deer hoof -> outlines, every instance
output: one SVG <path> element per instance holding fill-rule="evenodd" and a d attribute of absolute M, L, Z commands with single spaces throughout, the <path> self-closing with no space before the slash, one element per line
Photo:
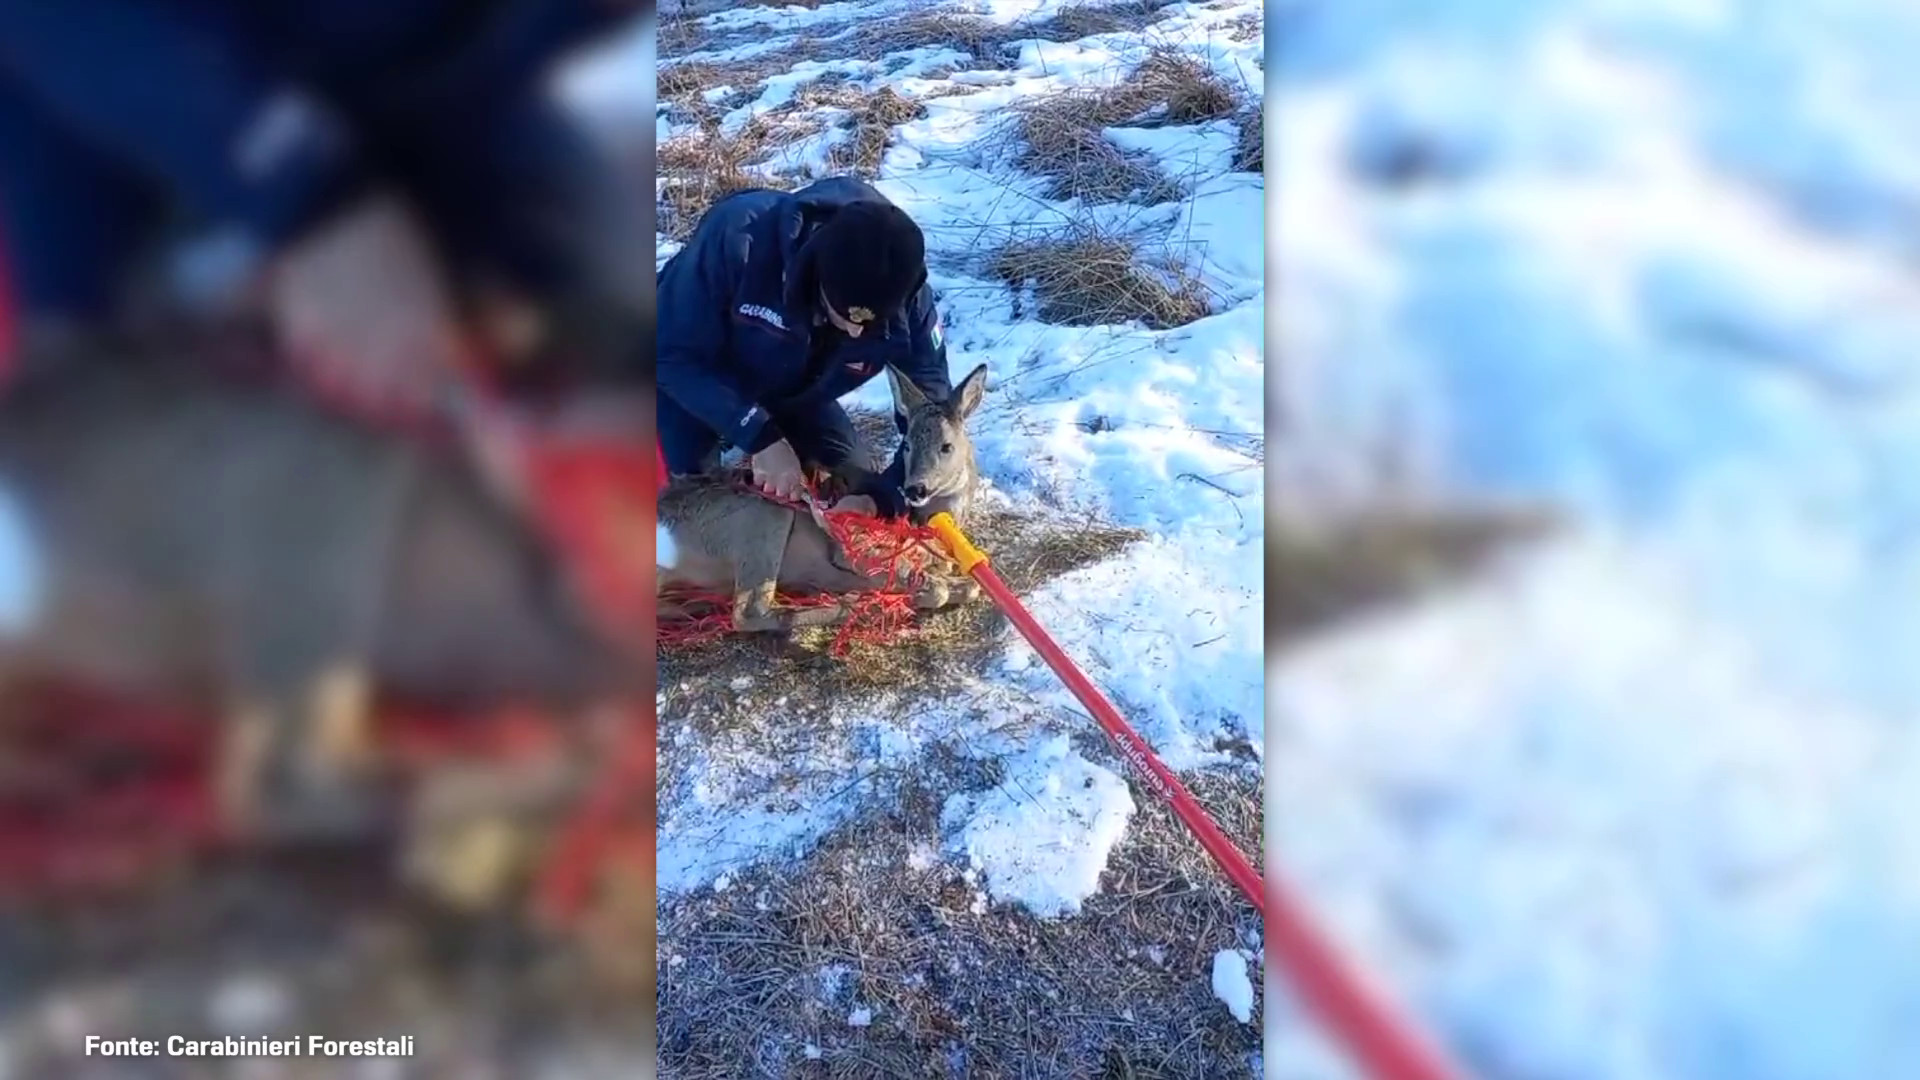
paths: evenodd
<path fill-rule="evenodd" d="M 947 607 L 951 602 L 951 591 L 946 583 L 938 581 L 929 581 L 914 594 L 913 605 L 917 610 L 937 610 Z"/>
<path fill-rule="evenodd" d="M 485 818 L 441 831 L 436 835 L 415 838 L 406 856 L 406 873 L 416 886 L 444 904 L 470 911 L 480 911 L 497 905 L 508 892 L 525 863 L 533 840 L 527 831 L 501 818 Z"/>

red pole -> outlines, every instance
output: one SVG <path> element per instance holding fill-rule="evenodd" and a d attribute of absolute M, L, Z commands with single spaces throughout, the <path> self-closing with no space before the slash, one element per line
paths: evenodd
<path fill-rule="evenodd" d="M 990 565 L 982 562 L 971 573 L 1052 669 L 1100 723 L 1149 789 L 1171 807 L 1254 907 L 1264 918 L 1265 902 L 1261 875 L 1161 760 L 1022 605 Z"/>
<path fill-rule="evenodd" d="M 1402 1020 L 1343 957 L 1325 933 L 1316 926 L 1304 903 L 1289 893 L 1277 876 L 1266 883 L 1169 769 L 1049 635 L 947 515 L 941 513 L 930 524 L 953 553 L 963 572 L 970 574 L 1114 740 L 1149 789 L 1165 800 L 1265 919 L 1267 897 L 1276 901 L 1277 919 L 1268 921 L 1269 935 L 1283 970 L 1288 972 L 1301 997 L 1373 1080 L 1464 1080 L 1465 1074 L 1452 1065 L 1412 1024 Z"/>
<path fill-rule="evenodd" d="M 582 806 L 569 817 L 539 875 L 537 885 L 536 910 L 551 926 L 569 925 L 588 899 L 603 853 L 614 839 L 625 803 L 641 785 L 651 784 L 654 752 L 646 717 L 635 708 L 624 713 L 626 727 L 616 758 L 603 773 Z"/>
<path fill-rule="evenodd" d="M 629 513 L 652 502 L 657 492 L 648 490 L 645 465 L 625 448 L 597 447 L 574 449 L 538 446 L 528 448 L 534 454 L 543 511 L 559 542 L 589 572 L 605 629 L 625 641 L 653 621 L 652 597 L 644 591 L 644 580 L 624 557 L 642 551 L 641 539 L 610 528 L 607 498 L 623 504 L 615 513 Z M 543 917 L 557 925 L 572 921 L 586 900 L 602 855 L 615 837 L 626 801 L 652 784 L 655 748 L 650 718 L 637 707 L 624 710 L 619 746 L 584 803 L 566 820 L 554 851 L 540 873 L 536 903 Z M 656 449 L 655 480 L 664 461 Z"/>

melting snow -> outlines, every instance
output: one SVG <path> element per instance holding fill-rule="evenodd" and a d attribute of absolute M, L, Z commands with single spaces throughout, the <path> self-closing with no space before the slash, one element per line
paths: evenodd
<path fill-rule="evenodd" d="M 1213 993 L 1240 1023 L 1251 1023 L 1254 1000 L 1254 988 L 1249 978 L 1247 958 L 1236 949 L 1220 950 L 1214 957 L 1211 972 L 1211 985 Z"/>

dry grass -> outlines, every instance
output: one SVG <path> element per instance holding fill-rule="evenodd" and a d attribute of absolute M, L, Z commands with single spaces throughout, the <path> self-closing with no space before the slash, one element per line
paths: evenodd
<path fill-rule="evenodd" d="M 725 107 L 705 100 L 707 91 L 729 86 L 750 100 L 768 78 L 788 72 L 799 62 L 818 58 L 828 51 L 820 40 L 808 35 L 800 35 L 781 47 L 765 50 L 744 58 L 721 61 L 701 60 L 677 61 L 657 66 L 656 89 L 658 100 L 706 127 L 716 124 Z M 660 51 L 661 58 L 670 60 L 673 56 L 663 47 Z M 723 43 L 710 40 L 703 43 L 706 48 Z"/>
<path fill-rule="evenodd" d="M 1145 195 L 1148 202 L 1158 201 L 1167 180 L 1147 156 L 1125 153 L 1106 138 L 1103 129 L 1132 120 L 1153 103 L 1124 83 L 1111 89 L 1067 91 L 1019 106 L 1014 128 L 1022 147 L 1014 163 L 1025 171 L 1051 179 L 1049 197 L 1062 200 L 1079 199 L 1089 202 L 1112 202 Z"/>
<path fill-rule="evenodd" d="M 1231 29 L 1229 35 L 1231 39 L 1237 42 L 1245 42 L 1260 38 L 1264 33 L 1264 19 L 1260 13 L 1248 13 L 1233 20 L 1229 25 Z"/>
<path fill-rule="evenodd" d="M 1238 171 L 1260 173 L 1264 171 L 1264 115 L 1259 109 L 1249 109 L 1243 111 L 1237 119 L 1238 139 L 1232 167 Z"/>
<path fill-rule="evenodd" d="M 1056 41 L 1074 41 L 1097 35 L 1142 30 L 1156 21 L 1167 4 L 1156 0 L 1130 0 L 1122 3 L 1081 3 L 1064 5 L 1051 17 L 1034 25 L 1021 35 Z"/>
<path fill-rule="evenodd" d="M 1208 67 L 1193 57 L 1171 50 L 1157 50 L 1136 70 L 1127 83 L 1134 91 L 1165 108 L 1156 118 L 1172 124 L 1192 124 L 1227 118 L 1241 108 L 1240 97 Z"/>
<path fill-rule="evenodd" d="M 1130 238 L 1089 227 L 1077 227 L 1059 238 L 1011 243 L 991 257 L 989 272 L 1016 290 L 1030 287 L 1038 305 L 1037 316 L 1044 322 L 1068 325 L 1117 325 L 1138 321 L 1155 330 L 1180 326 L 1202 318 L 1211 311 L 1206 288 L 1182 266 L 1148 264 Z"/>
<path fill-rule="evenodd" d="M 1107 202 L 1135 199 L 1151 205 L 1180 197 L 1179 187 L 1161 173 L 1149 157 L 1125 152 L 1105 138 L 1105 128 L 1132 123 L 1193 124 L 1224 118 L 1241 110 L 1240 98 L 1206 66 L 1179 53 L 1163 50 L 1151 54 L 1126 80 L 1112 87 L 1062 92 L 1019 107 L 1013 131 L 1022 145 L 1015 162 L 1022 170 L 1050 178 L 1049 198 Z"/>
<path fill-rule="evenodd" d="M 1136 790 L 1137 813 L 1109 862 L 1102 888 L 1075 917 L 1042 921 L 1016 908 L 988 906 L 953 864 L 909 862 L 910 852 L 939 847 L 939 810 L 948 791 L 997 783 L 988 765 L 936 750 L 889 808 L 840 829 L 802 865 L 745 874 L 726 892 L 685 897 L 662 908 L 659 1016 L 661 1076 L 684 1080 L 758 1075 L 800 1078 L 1125 1076 L 1201 1078 L 1239 1074 L 1260 1041 L 1260 1026 L 1239 1024 L 1211 997 L 1210 958 L 1222 948 L 1246 947 L 1258 928 L 1250 910 L 1166 809 Z M 1257 774 L 1237 771 L 1193 777 L 1191 787 L 1246 852 L 1259 851 L 1262 793 Z M 872 1025 L 859 1029 L 846 1023 L 853 1008 L 871 1009 Z"/>
<path fill-rule="evenodd" d="M 1114 4 L 1079 3 L 1066 5 L 1046 20 L 1000 24 L 973 14 L 941 11 L 917 12 L 857 31 L 856 41 L 863 52 L 880 55 L 926 48 L 949 47 L 968 53 L 979 68 L 1007 68 L 1006 45 L 1022 40 L 1072 41 L 1099 34 L 1141 30 L 1155 21 L 1167 3 L 1160 0 L 1131 0 Z"/>
<path fill-rule="evenodd" d="M 834 145 L 829 153 L 828 162 L 833 169 L 869 177 L 876 176 L 895 127 L 926 116 L 925 106 L 920 102 L 906 98 L 889 87 L 874 91 L 848 87 L 826 90 L 811 96 L 808 102 L 846 110 L 848 114 L 845 124 L 850 133 L 846 139 Z"/>
<path fill-rule="evenodd" d="M 698 17 L 662 15 L 658 21 L 656 51 L 658 56 L 667 57 L 682 56 L 709 48 L 714 40 L 713 36 Z"/>
<path fill-rule="evenodd" d="M 1312 526 L 1269 518 L 1266 545 L 1266 627 L 1270 642 L 1296 640 L 1351 619 L 1465 580 L 1504 552 L 1541 539 L 1558 527 L 1556 516 L 1539 507 L 1470 506 L 1425 508 L 1389 506 Z"/>
<path fill-rule="evenodd" d="M 706 138 L 677 137 L 661 147 L 661 175 L 674 177 L 690 210 L 698 211 L 740 184 L 747 166 L 765 159 L 782 145 L 819 131 L 825 123 L 811 112 L 821 109 L 837 109 L 847 114 L 839 120 L 849 134 L 829 151 L 829 163 L 833 170 L 875 176 L 896 126 L 925 115 L 925 106 L 887 87 L 875 91 L 853 86 L 842 72 L 828 72 L 799 88 L 790 103 L 757 115 L 743 130 L 730 137 L 719 136 L 720 119 L 738 101 L 708 102 L 706 91 L 718 86 L 755 87 L 769 75 L 790 66 L 804 47 L 798 45 L 736 64 L 718 65 L 701 62 L 676 65 L 662 70 L 660 96 L 682 114 L 699 123 Z"/>
<path fill-rule="evenodd" d="M 788 117 L 756 117 L 730 138 L 714 132 L 675 137 L 660 144 L 655 155 L 659 175 L 663 181 L 659 198 L 659 229 L 671 240 L 685 240 L 693 231 L 702 216 L 717 201 L 740 190 L 782 186 L 777 179 L 752 167 L 769 156 L 778 140 L 805 134 L 804 122 Z"/>
<path fill-rule="evenodd" d="M 1023 146 L 1014 163 L 1021 169 L 1051 179 L 1047 194 L 1052 199 L 1104 203 L 1135 200 L 1150 204 L 1168 201 L 1179 193 L 1176 186 L 1159 169 L 1150 156 L 1124 151 L 1106 138 L 1102 130 L 1112 122 L 1102 122 L 1103 94 L 1069 92 L 1020 109 L 1017 124 Z"/>
<path fill-rule="evenodd" d="M 689 61 L 659 67 L 656 76 L 656 89 L 658 100 L 690 108 L 695 108 L 705 105 L 699 99 L 707 90 L 732 83 L 730 76 L 739 70 L 736 65 L 701 61 Z"/>
<path fill-rule="evenodd" d="M 880 20 L 857 31 L 854 41 L 860 54 L 878 56 L 918 49 L 947 47 L 966 52 L 983 68 L 1006 67 L 1001 48 L 1008 42 L 1026 36 L 1015 27 L 996 23 L 975 15 L 941 11 L 922 11 L 895 18 Z"/>

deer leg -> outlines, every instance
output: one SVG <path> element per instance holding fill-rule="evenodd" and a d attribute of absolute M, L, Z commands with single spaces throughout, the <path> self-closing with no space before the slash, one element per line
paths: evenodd
<path fill-rule="evenodd" d="M 967 575 L 929 571 L 914 596 L 914 606 L 920 610 L 934 610 L 971 604 L 980 600 L 984 591 L 975 579 Z"/>
<path fill-rule="evenodd" d="M 750 633 L 785 633 L 797 628 L 835 625 L 845 620 L 850 613 L 844 604 L 784 611 L 775 607 L 776 595 L 789 539 L 794 528 L 794 515 L 781 513 L 778 525 L 758 535 L 750 547 L 742 553 L 736 565 L 736 585 L 733 619 L 735 629 Z"/>
<path fill-rule="evenodd" d="M 219 764 L 219 797 L 233 827 L 241 836 L 271 840 L 358 836 L 386 822 L 385 803 L 377 787 L 371 691 L 363 672 L 353 667 L 335 667 L 289 685 L 246 691 L 236 696 L 228 711 Z"/>
<path fill-rule="evenodd" d="M 957 578 L 952 587 L 952 603 L 959 605 L 965 605 L 978 602 L 983 597 L 983 590 L 978 581 L 968 575 Z"/>
<path fill-rule="evenodd" d="M 750 633 L 785 633 L 796 629 L 837 625 L 849 618 L 850 610 L 843 601 L 829 605 L 792 609 L 780 609 L 775 606 L 776 586 L 774 582 L 764 582 L 737 592 L 733 613 L 735 629 Z"/>
<path fill-rule="evenodd" d="M 543 834 L 586 776 L 586 762 L 570 746 L 543 747 L 530 758 L 519 754 L 505 761 L 454 762 L 431 767 L 411 792 L 401 854 L 401 874 L 415 887 L 443 904 L 473 913 L 495 908 L 527 879 L 534 866 Z"/>
<path fill-rule="evenodd" d="M 231 830 L 241 835 L 254 835 L 261 831 L 262 804 L 265 800 L 264 790 L 268 785 L 269 763 L 275 743 L 274 729 L 283 722 L 269 703 L 242 699 L 229 704 L 221 729 L 215 766 L 215 793 L 222 819 Z"/>
<path fill-rule="evenodd" d="M 734 628 L 747 633 L 785 633 L 796 629 L 837 625 L 848 618 L 850 611 L 844 603 L 794 609 L 781 609 L 775 606 L 775 583 L 768 582 L 737 592 L 733 615 Z"/>
<path fill-rule="evenodd" d="M 946 582 L 936 577 L 929 577 L 915 592 L 912 598 L 912 605 L 919 610 L 936 610 L 946 607 L 951 601 L 951 592 Z"/>
<path fill-rule="evenodd" d="M 533 826 L 500 813 L 451 822 L 436 822 L 409 830 L 401 870 L 408 881 L 442 903 L 472 913 L 495 907 L 531 867 L 539 836 Z"/>
<path fill-rule="evenodd" d="M 378 756 L 373 686 L 365 669 L 356 665 L 339 665 L 325 670 L 312 684 L 305 695 L 304 768 L 312 775 L 363 775 L 370 772 Z"/>

